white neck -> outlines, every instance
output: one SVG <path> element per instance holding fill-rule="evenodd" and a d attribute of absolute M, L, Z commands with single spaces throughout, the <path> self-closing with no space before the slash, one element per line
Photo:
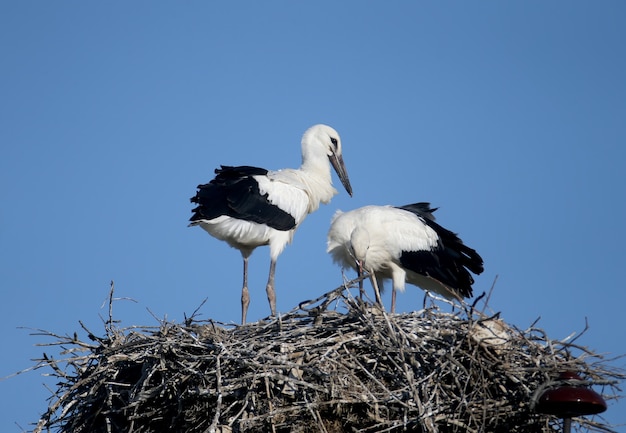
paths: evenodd
<path fill-rule="evenodd" d="M 305 160 L 300 168 L 301 180 L 306 184 L 310 202 L 308 213 L 313 212 L 319 208 L 320 203 L 327 204 L 338 191 L 333 187 L 329 160 L 326 157 L 322 159 L 313 157 Z"/>

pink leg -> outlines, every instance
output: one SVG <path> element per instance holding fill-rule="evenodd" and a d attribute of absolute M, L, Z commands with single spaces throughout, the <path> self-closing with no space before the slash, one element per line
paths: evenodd
<path fill-rule="evenodd" d="M 270 306 L 272 316 L 276 316 L 276 298 L 274 286 L 275 274 L 276 265 L 276 261 L 272 260 L 270 266 L 270 271 L 266 288 L 267 295 Z"/>
<path fill-rule="evenodd" d="M 243 279 L 243 283 L 241 299 L 242 309 L 242 324 L 246 324 L 246 319 L 248 307 L 250 302 L 248 287 L 248 257 L 244 257 Z"/>

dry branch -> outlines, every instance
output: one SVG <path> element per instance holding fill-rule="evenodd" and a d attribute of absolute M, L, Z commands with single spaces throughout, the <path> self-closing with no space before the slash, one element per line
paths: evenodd
<path fill-rule="evenodd" d="M 410 314 L 390 315 L 372 305 L 355 300 L 347 287 L 341 287 L 315 300 L 304 302 L 286 315 L 240 326 L 195 320 L 196 312 L 182 324 L 163 321 L 155 327 L 116 328 L 110 307 L 103 338 L 87 331 L 91 343 L 79 342 L 77 335 L 65 336 L 40 331 L 55 340 L 48 345 L 63 347 L 61 360 L 45 355 L 35 368 L 48 368 L 59 381 L 48 408 L 33 432 L 92 433 L 128 432 L 141 433 L 166 431 L 196 433 L 221 432 L 429 432 L 555 432 L 559 420 L 534 413 L 531 405 L 539 390 L 566 369 L 578 372 L 588 385 L 601 385 L 606 399 L 618 398 L 618 384 L 626 375 L 608 365 L 608 361 L 586 348 L 551 339 L 539 328 L 520 330 L 507 324 L 496 315 L 489 317 L 466 304 L 453 313 L 442 312 L 434 303 Z M 599 417 L 574 419 L 578 431 L 613 431 Z"/>

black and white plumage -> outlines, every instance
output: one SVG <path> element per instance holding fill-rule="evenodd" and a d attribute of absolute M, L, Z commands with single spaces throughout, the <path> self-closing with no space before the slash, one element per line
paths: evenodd
<path fill-rule="evenodd" d="M 320 124 L 307 129 L 302 138 L 302 166 L 298 169 L 286 169 L 275 171 L 249 166 L 223 166 L 215 171 L 216 177 L 207 184 L 199 185 L 196 195 L 190 201 L 198 205 L 193 210 L 190 226 L 198 225 L 216 238 L 224 241 L 241 252 L 244 262 L 242 296 L 242 323 L 245 323 L 249 301 L 248 283 L 247 279 L 248 259 L 256 247 L 266 245 L 270 247 L 270 271 L 266 289 L 272 315 L 276 314 L 274 282 L 276 262 L 286 245 L 291 242 L 295 231 L 308 214 L 318 209 L 320 203 L 328 203 L 337 192 L 332 183 L 330 166 L 334 168 L 347 192 L 352 196 L 352 190 L 343 160 L 341 141 L 337 132 L 329 126 Z"/>
<path fill-rule="evenodd" d="M 406 282 L 420 287 L 425 290 L 440 294 L 449 299 L 456 298 L 472 297 L 473 276 L 469 273 L 480 274 L 483 270 L 483 260 L 475 250 L 467 247 L 457 235 L 436 223 L 430 203 L 416 203 L 400 207 L 386 206 L 367 206 L 343 213 L 339 210 L 333 217 L 328 234 L 328 251 L 335 262 L 346 268 L 351 267 L 360 272 L 366 269 L 372 276 L 372 282 L 376 292 L 384 279 L 392 279 L 393 286 L 391 311 L 395 313 L 395 300 L 396 290 L 404 291 Z M 376 298 L 380 302 L 379 293 Z"/>

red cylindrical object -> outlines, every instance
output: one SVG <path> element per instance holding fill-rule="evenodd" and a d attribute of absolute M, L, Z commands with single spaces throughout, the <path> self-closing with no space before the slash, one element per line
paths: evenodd
<path fill-rule="evenodd" d="M 586 386 L 575 386 L 566 384 L 555 388 L 549 389 L 542 393 L 535 407 L 536 412 L 553 415 L 563 418 L 595 414 L 603 412 L 607 409 L 606 402 L 598 393 Z M 560 380 L 582 380 L 579 376 L 572 372 L 564 372 L 559 377 Z"/>

